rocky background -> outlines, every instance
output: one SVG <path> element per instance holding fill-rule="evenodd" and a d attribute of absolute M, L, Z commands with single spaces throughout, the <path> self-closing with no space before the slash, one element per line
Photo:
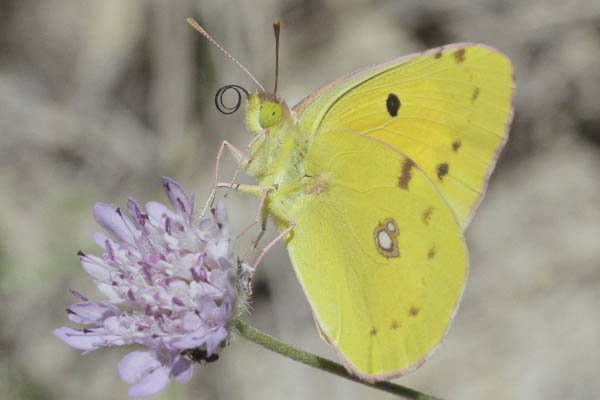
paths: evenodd
<path fill-rule="evenodd" d="M 214 108 L 214 92 L 230 82 L 252 87 L 252 82 L 186 24 L 185 17 L 193 16 L 270 89 L 274 78 L 272 20 L 282 20 L 280 91 L 291 105 L 318 87 L 349 71 L 405 54 L 456 41 L 483 42 L 503 50 L 514 62 L 517 79 L 516 112 L 510 139 L 490 183 L 488 194 L 466 235 L 471 253 L 471 273 L 461 307 L 444 345 L 421 369 L 397 382 L 448 399 L 590 399 L 599 397 L 600 329 L 600 3 L 586 0 L 478 1 L 452 0 L 438 2 L 378 0 L 153 1 L 1 0 L 0 5 L 0 305 L 0 396 L 5 399 L 92 399 L 125 398 L 128 386 L 118 378 L 116 363 L 130 348 L 97 351 L 84 357 L 55 338 L 50 331 L 67 323 L 64 309 L 74 301 L 67 289 L 96 294 L 90 278 L 80 267 L 76 251 L 101 252 L 91 241 L 96 226 L 91 215 L 94 202 L 101 201 L 123 205 L 129 195 L 144 203 L 155 198 L 164 201 L 159 178 L 170 175 L 196 194 L 199 208 L 209 192 L 217 149 L 225 138 L 243 148 L 249 139 L 240 113 L 225 117 Z M 294 399 L 325 398 L 356 399 L 393 397 L 283 359 L 240 338 L 224 351 L 218 363 L 196 367 L 194 379 L 186 385 L 171 384 L 159 399 Z M 283 245 L 279 245 L 263 260 L 249 322 L 284 340 L 331 358 L 336 357 L 319 337 Z M 256 209 L 256 199 L 233 193 L 227 202 L 234 231 L 246 225 Z M 232 170 L 233 160 L 225 157 L 224 177 Z M 239 245 L 243 252 L 249 239 Z"/>

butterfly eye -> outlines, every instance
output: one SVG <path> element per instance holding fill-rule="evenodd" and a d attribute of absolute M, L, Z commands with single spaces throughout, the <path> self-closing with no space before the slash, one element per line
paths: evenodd
<path fill-rule="evenodd" d="M 278 103 L 270 102 L 266 102 L 261 105 L 261 108 L 259 114 L 259 123 L 262 128 L 269 128 L 275 125 L 281 121 L 283 115 L 283 111 L 281 107 Z"/>

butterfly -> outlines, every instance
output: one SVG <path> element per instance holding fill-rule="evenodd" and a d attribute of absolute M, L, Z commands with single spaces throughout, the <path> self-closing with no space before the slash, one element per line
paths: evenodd
<path fill-rule="evenodd" d="M 484 194 L 491 173 L 506 141 L 513 114 L 514 77 L 511 61 L 496 49 L 480 44 L 456 43 L 371 66 L 335 80 L 290 108 L 274 94 L 263 91 L 246 92 L 246 124 L 253 137 L 248 158 L 236 153 L 246 173 L 258 178 L 258 185 L 236 187 L 242 191 L 260 196 L 265 212 L 273 218 L 284 240 L 298 279 L 307 298 L 322 339 L 328 342 L 350 372 L 369 382 L 395 378 L 417 369 L 443 340 L 460 302 L 468 270 L 468 254 L 463 235 Z"/>

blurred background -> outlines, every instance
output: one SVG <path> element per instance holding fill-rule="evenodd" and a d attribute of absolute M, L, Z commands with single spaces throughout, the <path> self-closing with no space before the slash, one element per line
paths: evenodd
<path fill-rule="evenodd" d="M 282 22 L 279 93 L 291 104 L 342 74 L 403 55 L 455 41 L 481 42 L 499 48 L 513 60 L 517 76 L 516 110 L 511 136 L 490 183 L 488 194 L 466 235 L 471 255 L 471 272 L 462 304 L 444 345 L 422 368 L 396 382 L 448 399 L 531 399 L 598 398 L 600 391 L 600 113 L 600 3 L 592 1 L 444 1 L 436 2 L 379 0 L 151 1 L 4 0 L 0 1 L 0 349 L 0 392 L 3 399 L 91 399 L 126 398 L 128 385 L 119 379 L 115 363 L 132 349 L 99 350 L 83 357 L 50 334 L 54 328 L 68 324 L 65 309 L 76 300 L 68 292 L 69 287 L 91 295 L 97 293 L 89 276 L 80 267 L 76 251 L 101 253 L 93 243 L 92 205 L 98 201 L 124 205 L 129 195 L 144 203 L 152 199 L 166 201 L 159 182 L 162 174 L 175 178 L 189 191 L 196 191 L 198 209 L 209 193 L 218 145 L 226 139 L 243 148 L 250 138 L 243 127 L 243 112 L 225 117 L 214 108 L 214 94 L 221 85 L 236 83 L 252 88 L 254 84 L 184 21 L 194 16 L 218 41 L 250 69 L 270 91 L 274 76 L 272 20 L 278 17 Z M 218 362 L 195 368 L 195 377 L 186 385 L 172 383 L 159 399 L 384 398 L 393 397 L 289 361 L 240 338 L 223 352 Z M 288 342 L 330 358 L 336 357 L 320 339 L 282 244 L 267 255 L 258 274 L 250 323 Z M 234 192 L 227 201 L 234 232 L 246 225 L 256 210 L 257 200 Z M 229 176 L 234 160 L 226 156 L 222 176 Z M 238 247 L 243 253 L 254 232 Z"/>

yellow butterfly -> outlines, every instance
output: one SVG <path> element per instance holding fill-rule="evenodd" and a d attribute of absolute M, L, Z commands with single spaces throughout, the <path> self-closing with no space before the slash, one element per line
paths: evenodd
<path fill-rule="evenodd" d="M 493 48 L 481 44 L 457 43 L 369 67 L 341 78 L 321 88 L 292 108 L 271 94 L 260 92 L 248 93 L 246 108 L 247 125 L 254 137 L 248 159 L 238 150 L 237 155 L 247 173 L 258 178 L 258 186 L 239 186 L 240 190 L 262 197 L 265 208 L 283 234 L 295 271 L 310 305 L 321 335 L 332 347 L 350 372 L 368 381 L 391 379 L 414 370 L 424 362 L 445 336 L 462 295 L 468 268 L 468 258 L 463 233 L 482 198 L 498 156 L 507 139 L 513 112 L 512 100 L 514 85 L 512 65 L 507 57 Z"/>

